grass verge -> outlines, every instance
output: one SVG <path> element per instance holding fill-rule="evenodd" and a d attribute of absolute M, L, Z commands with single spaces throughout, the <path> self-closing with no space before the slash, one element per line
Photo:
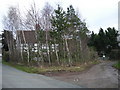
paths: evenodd
<path fill-rule="evenodd" d="M 86 63 L 75 66 L 68 67 L 62 66 L 58 66 L 44 67 L 40 68 L 42 67 L 30 67 L 21 65 L 15 64 L 8 62 L 3 61 L 2 63 L 6 65 L 8 65 L 20 70 L 30 73 L 34 73 L 43 74 L 50 72 L 77 72 L 82 71 L 88 68 L 93 65 L 100 63 L 99 61 L 93 61 Z"/>
<path fill-rule="evenodd" d="M 120 61 L 117 62 L 117 63 L 112 66 L 116 68 L 119 69 L 120 69 Z"/>

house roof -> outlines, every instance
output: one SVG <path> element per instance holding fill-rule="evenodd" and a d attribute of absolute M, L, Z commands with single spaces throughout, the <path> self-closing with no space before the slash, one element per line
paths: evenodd
<path fill-rule="evenodd" d="M 26 44 L 30 43 L 28 44 L 33 44 L 37 42 L 35 31 L 31 30 L 30 31 L 26 30 L 27 31 L 21 30 L 19 30 L 17 31 L 18 39 L 21 43 L 22 44 L 28 43 Z"/>

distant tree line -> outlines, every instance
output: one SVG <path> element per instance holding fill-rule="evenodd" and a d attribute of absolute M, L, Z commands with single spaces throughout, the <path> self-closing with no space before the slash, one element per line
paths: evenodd
<path fill-rule="evenodd" d="M 120 46 L 118 45 L 119 41 L 117 39 L 118 35 L 119 35 L 117 30 L 113 27 L 113 28 L 108 27 L 107 30 L 103 30 L 101 27 L 98 34 L 95 34 L 93 31 L 92 33 L 89 41 L 88 44 L 90 47 L 94 47 L 97 51 L 99 56 L 102 56 L 103 54 L 110 58 L 111 59 L 120 59 L 120 55 L 119 57 L 120 53 Z"/>

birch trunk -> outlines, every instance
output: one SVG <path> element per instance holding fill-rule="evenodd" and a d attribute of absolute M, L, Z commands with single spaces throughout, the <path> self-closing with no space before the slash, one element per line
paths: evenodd
<path fill-rule="evenodd" d="M 21 39 L 20 39 L 18 34 L 20 33 L 15 34 L 18 36 L 16 36 L 17 38 L 18 50 L 19 51 L 20 51 L 21 60 L 23 63 L 23 52 L 22 49 L 23 51 L 23 46 L 21 46 L 22 44 L 21 43 Z M 18 52 L 18 54 L 19 54 L 19 53 Z"/>
<path fill-rule="evenodd" d="M 41 50 L 40 45 L 41 44 L 39 40 L 39 45 L 38 43 L 39 47 L 38 45 L 39 49 L 39 51 L 38 49 L 39 53 L 40 57 L 41 57 L 42 65 L 44 65 L 44 62 Z M 42 48 L 42 45 L 41 46 Z"/>
<path fill-rule="evenodd" d="M 28 66 L 30 61 L 29 51 L 29 47 L 27 50 L 27 56 Z M 22 31 L 23 39 L 26 45 L 27 45 L 27 43 L 25 37 L 23 30 Z"/>
<path fill-rule="evenodd" d="M 68 54 L 67 54 L 69 62 L 70 67 L 72 63 L 71 61 L 70 52 L 68 45 L 67 39 L 64 34 L 65 39 L 65 43 L 67 51 Z"/>
<path fill-rule="evenodd" d="M 60 63 L 58 53 L 57 48 L 55 44 L 56 42 L 54 38 L 54 48 L 57 60 L 58 65 L 60 65 Z"/>
<path fill-rule="evenodd" d="M 35 34 L 37 42 L 37 59 L 38 67 L 40 65 L 39 60 L 39 54 L 40 56 L 39 51 L 39 44 L 38 35 L 37 28 L 36 26 L 35 33 Z"/>
<path fill-rule="evenodd" d="M 83 50 L 82 43 L 81 39 L 79 39 L 80 47 L 81 58 L 83 61 L 83 55 L 82 54 Z"/>
<path fill-rule="evenodd" d="M 51 64 L 50 55 L 49 51 L 48 40 L 48 31 L 46 29 L 46 43 L 47 53 L 49 64 L 50 66 Z"/>

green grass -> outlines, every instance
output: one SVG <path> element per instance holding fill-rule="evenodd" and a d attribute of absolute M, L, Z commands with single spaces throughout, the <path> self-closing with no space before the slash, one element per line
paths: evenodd
<path fill-rule="evenodd" d="M 116 68 L 119 69 L 120 69 L 120 61 L 117 62 L 117 63 L 112 66 Z"/>
<path fill-rule="evenodd" d="M 37 72 L 37 68 L 33 67 L 30 67 L 22 65 L 15 64 L 8 62 L 3 61 L 2 63 L 6 65 L 8 65 L 17 69 L 30 73 L 36 73 Z"/>
<path fill-rule="evenodd" d="M 3 60 L 3 64 L 5 64 L 13 67 L 20 70 L 30 73 L 36 73 L 43 74 L 49 72 L 77 72 L 85 70 L 85 69 L 90 67 L 91 66 L 95 64 L 97 64 L 100 62 L 96 61 L 89 62 L 85 64 L 81 64 L 76 66 L 67 67 L 63 66 L 58 66 L 44 67 L 40 68 L 42 67 L 30 67 L 22 65 L 14 64 L 13 64 L 9 62 L 4 62 Z"/>

